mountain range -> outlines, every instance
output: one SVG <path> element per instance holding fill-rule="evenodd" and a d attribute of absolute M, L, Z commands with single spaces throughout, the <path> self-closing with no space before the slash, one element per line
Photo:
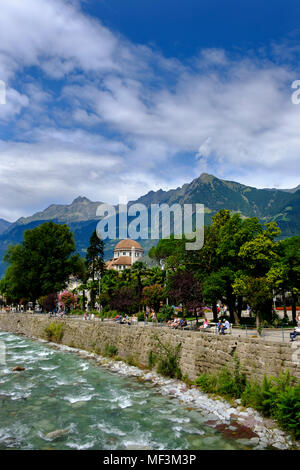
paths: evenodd
<path fill-rule="evenodd" d="M 137 203 L 144 203 L 149 209 L 152 204 L 175 204 L 202 203 L 205 207 L 205 223 L 209 224 L 212 216 L 222 209 L 228 209 L 233 212 L 240 212 L 243 217 L 258 217 L 262 223 L 276 221 L 281 229 L 281 238 L 300 234 L 300 185 L 292 189 L 259 189 L 241 184 L 236 182 L 223 180 L 204 172 L 197 178 L 181 187 L 167 191 L 160 190 L 149 192 L 135 201 L 130 201 L 128 206 Z M 46 221 L 52 220 L 57 223 L 66 223 L 74 233 L 78 253 L 84 256 L 91 234 L 95 228 L 99 219 L 96 215 L 96 210 L 101 201 L 93 202 L 86 198 L 79 196 L 69 205 L 51 205 L 43 211 L 36 213 L 29 217 L 22 217 L 12 224 L 0 218 L 0 276 L 3 276 L 6 267 L 2 259 L 9 244 L 15 244 L 22 241 L 24 231 L 33 228 Z M 116 240 L 105 241 L 105 258 L 111 257 Z M 140 240 L 145 252 L 158 241 L 152 240 Z"/>

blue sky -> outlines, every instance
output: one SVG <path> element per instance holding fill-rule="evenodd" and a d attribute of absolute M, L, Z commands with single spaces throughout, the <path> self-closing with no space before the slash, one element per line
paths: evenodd
<path fill-rule="evenodd" d="M 132 200 L 151 190 L 168 189 L 180 186 L 205 172 L 258 187 L 293 187 L 299 184 L 300 126 L 300 107 L 291 103 L 291 83 L 300 78 L 299 2 L 275 0 L 271 2 L 224 0 L 176 0 L 25 0 L 2 0 L 0 20 L 0 79 L 6 83 L 6 104 L 0 106 L 0 216 L 11 221 L 46 207 L 52 203 L 69 203 L 78 195 L 116 204 L 120 197 Z"/>
<path fill-rule="evenodd" d="M 149 44 L 160 49 L 164 55 L 171 57 L 175 56 L 184 59 L 195 56 L 201 48 L 224 48 L 231 50 L 242 49 L 246 50 L 250 47 L 262 46 L 271 41 L 280 40 L 291 32 L 299 28 L 300 4 L 295 0 L 290 1 L 274 0 L 270 2 L 263 2 L 259 0 L 196 0 L 126 0 L 94 0 L 83 3 L 83 9 L 88 13 L 99 17 L 106 26 L 123 34 L 134 43 Z"/>

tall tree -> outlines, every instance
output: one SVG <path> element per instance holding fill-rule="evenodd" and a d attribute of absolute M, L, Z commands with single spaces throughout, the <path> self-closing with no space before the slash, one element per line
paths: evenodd
<path fill-rule="evenodd" d="M 22 296 L 34 301 L 41 296 L 60 291 L 65 287 L 73 268 L 74 258 L 72 255 L 75 250 L 75 244 L 72 232 L 67 225 L 62 225 L 51 222 L 46 222 L 33 229 L 24 231 L 24 239 L 22 243 L 18 245 L 9 247 L 4 258 L 8 265 L 2 285 L 6 286 L 8 296 L 18 302 Z"/>
<path fill-rule="evenodd" d="M 90 238 L 90 244 L 87 250 L 86 257 L 87 269 L 92 281 L 90 285 L 91 307 L 94 308 L 95 304 L 97 288 L 96 277 L 102 275 L 104 271 L 104 244 L 103 240 L 98 237 L 96 230 L 95 229 Z"/>
<path fill-rule="evenodd" d="M 198 322 L 197 313 L 197 308 L 203 307 L 202 287 L 200 281 L 196 279 L 193 273 L 189 271 L 184 270 L 182 271 L 178 271 L 169 277 L 167 290 L 168 294 L 175 302 L 183 305 L 183 311 L 184 315 L 188 310 L 193 310 L 196 315 L 196 319 Z"/>

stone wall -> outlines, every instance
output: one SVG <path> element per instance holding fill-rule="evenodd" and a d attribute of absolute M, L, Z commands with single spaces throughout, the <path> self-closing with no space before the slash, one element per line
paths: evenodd
<path fill-rule="evenodd" d="M 46 339 L 45 329 L 51 322 L 58 322 L 63 325 L 63 334 L 62 343 L 69 346 L 84 349 L 101 353 L 107 343 L 117 347 L 119 356 L 123 359 L 134 358 L 139 364 L 147 366 L 148 362 L 148 354 L 151 349 L 155 350 L 157 343 L 155 336 L 159 337 L 163 344 L 171 344 L 175 346 L 182 343 L 180 362 L 182 373 L 191 379 L 195 379 L 202 372 L 207 371 L 211 372 L 222 369 L 225 365 L 232 369 L 233 365 L 233 353 L 236 352 L 240 360 L 243 370 L 249 378 L 262 380 L 264 374 L 278 376 L 283 371 L 289 369 L 292 375 L 300 379 L 300 356 L 290 343 L 281 343 L 252 338 L 247 339 L 236 336 L 217 336 L 212 333 L 202 333 L 195 331 L 182 331 L 172 330 L 162 327 L 153 327 L 149 324 L 145 326 L 136 326 L 120 325 L 106 322 L 69 319 L 64 320 L 50 319 L 41 315 L 19 314 L 0 314 L 0 329 L 18 334 Z M 297 351 L 300 353 L 300 346 Z"/>

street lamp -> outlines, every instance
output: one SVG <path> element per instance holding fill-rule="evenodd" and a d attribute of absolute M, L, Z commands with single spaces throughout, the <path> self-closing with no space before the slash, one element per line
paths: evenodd
<path fill-rule="evenodd" d="M 166 276 L 164 286 L 166 285 L 168 271 L 166 270 L 165 269 L 166 263 L 164 263 L 164 262 L 161 258 L 160 263 L 162 270 L 165 270 L 166 274 Z M 168 296 L 166 299 L 166 305 L 170 304 L 168 302 Z"/>

